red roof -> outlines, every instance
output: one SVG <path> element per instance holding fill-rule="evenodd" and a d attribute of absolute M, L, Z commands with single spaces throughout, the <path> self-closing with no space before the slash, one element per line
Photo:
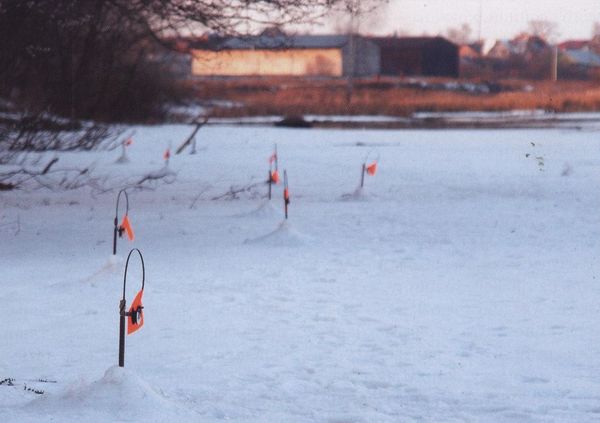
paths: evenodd
<path fill-rule="evenodd" d="M 589 46 L 589 40 L 568 40 L 558 44 L 558 47 L 562 50 L 579 50 Z"/>

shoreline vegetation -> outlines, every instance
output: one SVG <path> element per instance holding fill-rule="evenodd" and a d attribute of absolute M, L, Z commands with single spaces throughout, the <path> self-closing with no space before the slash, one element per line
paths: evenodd
<path fill-rule="evenodd" d="M 272 126 L 297 128 L 356 129 L 412 129 L 416 130 L 473 129 L 533 129 L 556 128 L 576 130 L 582 130 L 593 126 L 600 129 L 600 113 L 557 113 L 541 111 L 529 111 L 525 110 L 508 112 L 463 112 L 417 113 L 407 118 L 386 116 L 318 115 L 280 116 L 264 116 L 217 118 L 211 118 L 207 125 L 260 126 Z"/>
<path fill-rule="evenodd" d="M 190 82 L 188 88 L 195 100 L 210 112 L 211 118 L 242 118 L 264 116 L 302 117 L 307 115 L 330 116 L 383 116 L 400 118 L 370 123 L 376 127 L 479 127 L 493 127 L 507 123 L 511 126 L 525 127 L 548 124 L 553 113 L 600 112 L 600 83 L 592 81 L 539 81 L 505 80 L 497 82 L 432 78 L 378 78 L 349 80 L 345 79 L 310 79 L 258 78 L 222 79 L 203 79 Z M 526 113 L 500 113 L 501 119 L 450 119 L 435 115 L 450 112 L 510 112 L 514 111 L 531 111 L 530 116 Z M 322 119 L 315 126 L 340 126 L 340 119 L 329 121 Z M 539 114 L 549 114 L 550 118 L 540 119 Z M 366 120 L 354 124 L 364 127 Z M 420 113 L 426 116 L 415 119 Z M 353 126 L 350 119 L 346 124 Z"/>

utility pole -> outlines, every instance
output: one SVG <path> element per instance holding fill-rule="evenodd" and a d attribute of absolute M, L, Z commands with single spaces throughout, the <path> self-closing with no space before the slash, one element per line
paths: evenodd
<path fill-rule="evenodd" d="M 558 46 L 554 45 L 555 46 L 552 46 L 551 69 L 551 80 L 555 83 L 558 79 Z"/>
<path fill-rule="evenodd" d="M 350 12 L 352 13 L 351 17 L 350 30 L 348 42 L 349 46 L 349 62 L 347 80 L 347 103 L 349 106 L 353 95 L 354 81 L 355 64 L 356 56 L 355 52 L 354 33 L 354 13 Z"/>
<path fill-rule="evenodd" d="M 481 42 L 482 42 L 482 1 L 484 0 L 480 0 L 479 3 L 479 13 L 478 20 L 479 18 L 478 25 L 478 41 Z"/>
<path fill-rule="evenodd" d="M 479 77 L 483 79 L 483 58 L 484 42 L 482 38 L 482 0 L 480 0 L 479 3 L 478 37 L 479 49 L 478 67 L 479 69 Z"/>

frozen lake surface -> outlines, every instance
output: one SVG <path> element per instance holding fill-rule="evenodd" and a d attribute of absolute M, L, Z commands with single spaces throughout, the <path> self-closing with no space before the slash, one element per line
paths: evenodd
<path fill-rule="evenodd" d="M 399 131 L 290 129 L 208 126 L 199 131 L 197 155 L 173 155 L 166 173 L 161 155 L 170 142 L 176 147 L 193 129 L 188 126 L 137 127 L 126 164 L 116 164 L 120 151 L 63 154 L 61 165 L 94 165 L 97 185 L 72 191 L 27 190 L 1 193 L 0 230 L 0 379 L 15 379 L 0 385 L 0 419 L 4 422 L 156 421 L 321 422 L 587 422 L 600 421 L 600 134 L 592 127 L 585 129 Z M 127 339 L 126 369 L 117 369 L 118 311 L 126 252 L 139 247 L 146 261 L 145 326 Z M 152 173 L 167 178 L 142 190 L 129 188 L 130 215 L 136 241 L 119 240 L 118 258 L 111 258 L 116 191 Z M 272 202 L 265 204 L 267 163 L 275 142 L 278 146 L 280 171 L 287 169 L 291 199 L 289 220 L 283 225 L 282 187 L 276 185 Z M 365 157 L 379 158 L 376 176 L 366 176 L 363 192 L 355 192 Z M 134 258 L 128 280 L 128 304 L 137 291 L 142 271 Z M 234 200 L 226 193 L 241 190 Z M 24 388 L 44 390 L 40 395 Z"/>

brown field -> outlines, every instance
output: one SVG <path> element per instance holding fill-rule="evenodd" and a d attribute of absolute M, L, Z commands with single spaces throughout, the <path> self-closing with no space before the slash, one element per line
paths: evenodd
<path fill-rule="evenodd" d="M 348 82 L 343 79 L 320 79 L 247 78 L 243 79 L 205 79 L 192 82 L 190 88 L 198 100 L 206 101 L 223 100 L 236 103 L 236 107 L 216 106 L 211 115 L 222 117 L 273 115 L 294 116 L 308 114 L 333 115 L 378 115 L 407 116 L 414 112 L 465 111 L 493 111 L 539 109 L 558 112 L 600 111 L 600 86 L 599 82 L 575 81 L 544 82 L 536 81 L 506 80 L 496 82 L 495 87 L 502 86 L 500 92 L 480 94 L 431 88 L 430 86 L 450 82 L 481 84 L 481 81 L 473 81 L 418 78 L 430 85 L 429 89 L 416 86 L 414 79 L 400 78 L 356 79 L 350 91 Z"/>

